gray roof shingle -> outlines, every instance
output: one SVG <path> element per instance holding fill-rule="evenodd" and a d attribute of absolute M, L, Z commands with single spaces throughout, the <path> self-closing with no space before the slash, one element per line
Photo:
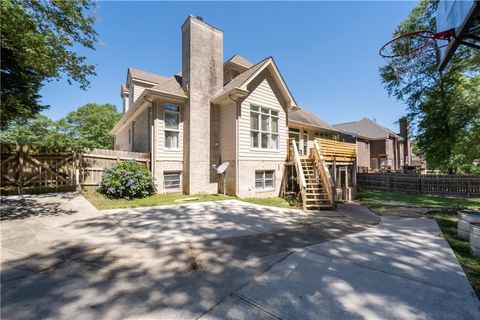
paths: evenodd
<path fill-rule="evenodd" d="M 269 57 L 254 65 L 248 69 L 244 72 L 240 74 L 224 86 L 223 89 L 217 96 L 219 96 L 225 93 L 234 88 L 238 88 L 239 87 L 246 81 L 270 59 L 270 57 Z"/>
<path fill-rule="evenodd" d="M 338 130 L 314 114 L 307 110 L 302 107 L 298 110 L 294 111 L 289 114 L 289 120 L 290 120 L 301 123 L 311 126 L 336 132 Z"/>
<path fill-rule="evenodd" d="M 167 79 L 166 77 L 155 74 L 137 69 L 135 68 L 130 67 L 129 66 L 128 71 L 133 78 L 135 78 L 146 81 L 154 83 L 159 83 Z"/>
<path fill-rule="evenodd" d="M 235 55 L 225 62 L 225 64 L 230 63 L 232 63 L 248 68 L 252 67 L 254 64 L 242 56 L 235 54 Z"/>
<path fill-rule="evenodd" d="M 391 130 L 385 127 L 384 127 L 368 118 L 364 118 L 359 121 L 339 124 L 333 125 L 336 129 L 346 132 L 350 132 L 355 133 L 364 137 L 372 139 L 386 139 L 387 137 L 392 135 L 398 138 L 402 138 Z"/>
<path fill-rule="evenodd" d="M 183 97 L 187 98 L 187 96 L 184 91 L 182 87 L 181 82 L 182 81 L 180 76 L 172 76 L 174 77 L 167 78 L 163 81 L 151 88 L 151 90 L 160 91 L 174 95 Z"/>

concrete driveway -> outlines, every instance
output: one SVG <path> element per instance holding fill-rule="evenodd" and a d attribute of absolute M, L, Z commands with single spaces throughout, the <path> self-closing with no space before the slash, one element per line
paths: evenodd
<path fill-rule="evenodd" d="M 208 318 L 212 319 L 273 318 L 355 318 L 381 319 L 409 317 L 425 319 L 450 318 L 474 319 L 479 305 L 461 269 L 445 241 L 438 236 L 438 229 L 433 221 L 415 220 L 426 224 L 407 223 L 402 220 L 384 221 L 377 227 L 378 217 L 359 205 L 342 205 L 337 212 L 306 214 L 298 210 L 270 208 L 233 201 L 133 209 L 98 211 L 82 197 L 75 194 L 2 198 L 2 214 L 1 317 L 7 319 L 70 318 L 93 319 L 185 319 Z M 417 291 L 421 296 L 413 298 L 409 290 Z M 437 304 L 442 299 L 447 301 L 443 304 Z"/>

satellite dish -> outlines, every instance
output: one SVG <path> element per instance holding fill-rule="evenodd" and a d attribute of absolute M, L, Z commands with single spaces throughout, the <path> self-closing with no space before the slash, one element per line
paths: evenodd
<path fill-rule="evenodd" d="M 223 179 L 224 185 L 224 189 L 223 187 L 224 193 L 224 197 L 226 194 L 226 181 L 225 172 L 229 165 L 229 162 L 224 162 L 226 163 L 223 163 L 219 166 L 217 167 L 214 163 L 212 166 L 217 172 L 219 175 L 224 174 Z"/>
<path fill-rule="evenodd" d="M 229 165 L 229 162 L 226 162 L 224 163 L 219 166 L 215 168 L 218 174 L 223 174 L 225 172 Z"/>

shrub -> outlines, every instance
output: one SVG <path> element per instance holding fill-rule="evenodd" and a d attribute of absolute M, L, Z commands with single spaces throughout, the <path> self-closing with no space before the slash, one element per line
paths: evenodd
<path fill-rule="evenodd" d="M 148 196 L 154 193 L 156 189 L 153 179 L 149 170 L 138 163 L 133 161 L 125 161 L 117 164 L 106 170 L 96 190 L 110 198 L 122 198 L 126 199 L 141 198 Z"/>

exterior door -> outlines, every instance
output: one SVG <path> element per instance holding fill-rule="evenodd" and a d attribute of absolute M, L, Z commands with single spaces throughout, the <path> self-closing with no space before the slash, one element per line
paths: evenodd
<path fill-rule="evenodd" d="M 302 149 L 300 147 L 300 132 L 299 132 L 294 129 L 290 129 L 289 132 L 289 138 L 294 140 L 296 144 L 296 146 L 300 154 L 302 154 Z"/>

